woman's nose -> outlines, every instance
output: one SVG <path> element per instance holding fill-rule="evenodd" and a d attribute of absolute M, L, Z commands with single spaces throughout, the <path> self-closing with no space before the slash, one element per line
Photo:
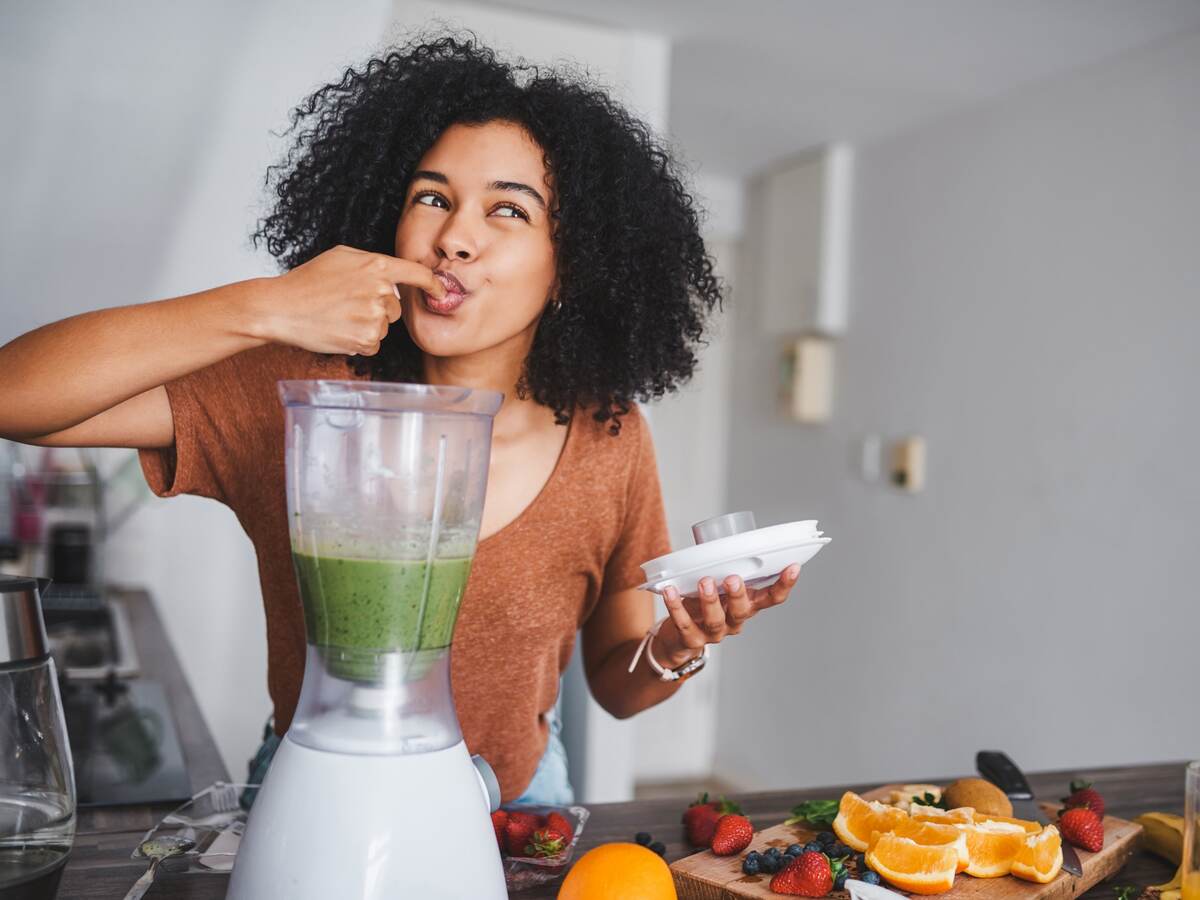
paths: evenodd
<path fill-rule="evenodd" d="M 476 254 L 475 244 L 463 222 L 453 220 L 446 223 L 446 226 L 439 235 L 436 248 L 439 256 L 446 258 L 452 257 L 464 260 L 472 259 Z"/>

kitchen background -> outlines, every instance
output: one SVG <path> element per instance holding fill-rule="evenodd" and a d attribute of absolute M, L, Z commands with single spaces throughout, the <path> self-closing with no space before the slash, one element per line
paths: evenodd
<path fill-rule="evenodd" d="M 275 270 L 247 241 L 291 105 L 402 32 L 439 21 L 472 28 L 488 44 L 541 61 L 573 60 L 586 66 L 677 146 L 708 209 L 709 245 L 731 287 L 730 301 L 691 387 L 650 410 L 674 542 L 684 546 L 692 522 L 724 510 L 753 509 L 761 524 L 816 517 L 835 541 L 805 571 L 796 597 L 717 651 L 713 665 L 671 701 L 630 721 L 616 722 L 588 699 L 576 667 L 564 684 L 568 745 L 576 791 L 591 802 L 706 786 L 759 789 L 966 773 L 978 747 L 1004 747 L 1026 770 L 1195 758 L 1200 726 L 1190 702 L 1200 650 L 1200 608 L 1196 572 L 1200 357 L 1200 2 L 1177 0 L 805 0 L 782 2 L 520 0 L 481 4 L 433 2 L 40 2 L 0 9 L 0 196 L 0 344 L 40 324 L 90 309 L 176 295 Z M 267 715 L 264 629 L 252 549 L 229 510 L 205 499 L 143 500 L 102 551 L 109 579 L 150 588 L 230 770 L 242 773 Z M 101 454 L 102 472 L 129 474 L 127 451 Z M 894 483 L 894 451 L 909 448 L 906 487 Z"/>

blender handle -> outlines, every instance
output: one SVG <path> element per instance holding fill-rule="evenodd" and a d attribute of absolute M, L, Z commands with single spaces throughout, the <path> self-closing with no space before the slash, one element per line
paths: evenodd
<path fill-rule="evenodd" d="M 471 760 L 475 768 L 484 796 L 485 803 L 489 809 L 489 813 L 494 812 L 499 809 L 501 802 L 501 795 L 498 780 L 490 764 L 480 755 L 472 755 Z"/>

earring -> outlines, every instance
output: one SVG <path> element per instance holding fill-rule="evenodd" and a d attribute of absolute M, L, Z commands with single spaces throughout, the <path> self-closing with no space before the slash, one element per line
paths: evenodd
<path fill-rule="evenodd" d="M 556 313 L 560 312 L 562 308 L 562 303 L 561 298 L 553 298 L 550 304 L 552 311 Z"/>

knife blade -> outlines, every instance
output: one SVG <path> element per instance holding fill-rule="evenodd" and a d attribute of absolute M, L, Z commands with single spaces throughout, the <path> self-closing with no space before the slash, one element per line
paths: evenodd
<path fill-rule="evenodd" d="M 1026 778 L 1023 773 L 1011 758 L 1001 751 L 978 751 L 976 758 L 976 767 L 981 775 L 1001 789 L 1010 799 L 1016 817 L 1039 822 L 1044 825 L 1051 823 L 1036 801 Z M 1063 858 L 1063 869 L 1077 877 L 1082 876 L 1082 867 L 1076 850 L 1064 840 L 1062 844 Z"/>

